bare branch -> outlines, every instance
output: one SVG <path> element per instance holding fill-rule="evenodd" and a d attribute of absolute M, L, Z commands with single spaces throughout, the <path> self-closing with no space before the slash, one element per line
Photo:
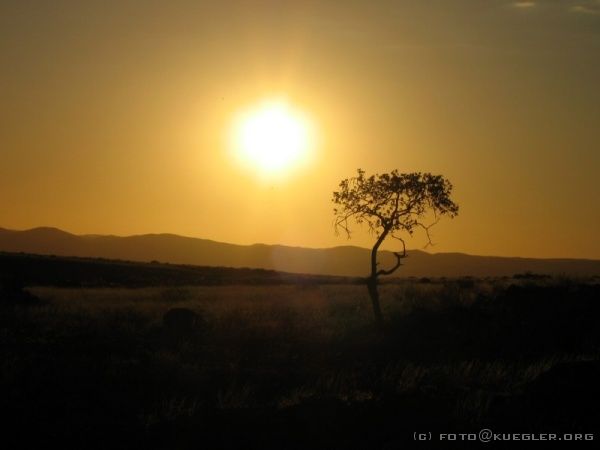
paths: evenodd
<path fill-rule="evenodd" d="M 401 241 L 403 248 L 402 252 L 395 252 L 393 253 L 397 259 L 396 264 L 391 268 L 387 270 L 381 269 L 375 273 L 377 276 L 386 275 L 390 275 L 398 269 L 402 265 L 401 260 L 406 257 L 406 250 L 405 241 L 401 238 L 392 234 L 391 237 L 400 241 Z"/>
<path fill-rule="evenodd" d="M 427 238 L 427 242 L 424 248 L 428 248 L 429 246 L 433 246 L 435 245 L 432 241 L 430 233 L 430 228 L 431 228 L 439 222 L 440 218 L 438 216 L 434 222 L 428 225 L 425 225 L 419 222 L 416 222 L 415 225 L 420 227 L 425 230 L 425 234 Z"/>
<path fill-rule="evenodd" d="M 397 259 L 396 264 L 391 268 L 387 270 L 383 269 L 381 269 L 376 272 L 376 276 L 389 275 L 390 275 L 394 272 L 402 265 L 401 262 L 403 258 L 402 254 L 398 252 L 394 252 L 394 254 Z"/>

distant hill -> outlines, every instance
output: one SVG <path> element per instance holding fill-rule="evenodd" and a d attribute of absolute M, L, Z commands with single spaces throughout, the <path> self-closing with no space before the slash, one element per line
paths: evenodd
<path fill-rule="evenodd" d="M 0 252 L 0 298 L 3 287 L 26 286 L 91 287 L 126 287 L 130 288 L 156 286 L 206 285 L 210 286 L 227 285 L 270 285 L 291 284 L 298 285 L 349 284 L 360 283 L 362 278 L 303 274 L 294 274 L 262 269 L 214 267 L 160 263 L 133 262 L 98 258 L 73 257 L 20 253 Z"/>
<path fill-rule="evenodd" d="M 369 249 L 352 246 L 344 246 L 321 249 L 258 244 L 245 246 L 168 234 L 151 234 L 122 237 L 99 235 L 76 235 L 54 228 L 43 227 L 22 231 L 0 229 L 0 251 L 52 255 L 115 259 L 146 262 L 157 261 L 175 264 L 239 268 L 243 267 L 264 269 L 295 273 L 343 276 L 365 276 L 369 270 Z M 527 272 L 587 276 L 600 275 L 600 260 L 568 259 L 544 259 L 478 256 L 456 253 L 440 253 L 434 254 L 412 249 L 396 274 L 401 277 L 507 276 Z M 392 252 L 382 251 L 380 261 L 383 267 L 395 261 Z"/>

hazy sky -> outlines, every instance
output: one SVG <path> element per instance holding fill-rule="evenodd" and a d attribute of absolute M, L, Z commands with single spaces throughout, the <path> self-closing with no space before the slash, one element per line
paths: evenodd
<path fill-rule="evenodd" d="M 600 258 L 600 47 L 600 0 L 499 1 L 495 0 L 367 1 L 60 1 L 2 0 L 0 10 L 0 227 L 22 229 L 46 224 L 77 233 L 120 234 L 167 232 L 237 243 L 263 242 L 316 247 L 351 244 L 370 245 L 372 238 L 365 232 L 349 241 L 333 234 L 331 194 L 341 179 L 353 175 L 359 166 L 367 171 L 427 171 L 444 174 L 453 182 L 460 213 L 456 219 L 443 221 L 433 230 L 434 250 L 499 255 Z M 308 114 L 317 126 L 318 142 L 311 164 L 268 181 L 235 162 L 226 144 L 235 112 L 273 95 L 285 95 L 293 105 Z M 417 235 L 408 245 L 420 249 L 425 240 Z"/>

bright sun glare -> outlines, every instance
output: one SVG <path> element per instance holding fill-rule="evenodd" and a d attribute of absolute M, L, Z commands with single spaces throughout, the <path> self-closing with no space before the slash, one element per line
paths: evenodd
<path fill-rule="evenodd" d="M 312 128 L 310 122 L 305 115 L 282 100 L 270 100 L 262 102 L 239 115 L 234 126 L 234 150 L 238 157 L 245 163 L 252 166 L 265 174 L 278 174 L 303 164 L 307 162 L 312 145 Z"/>

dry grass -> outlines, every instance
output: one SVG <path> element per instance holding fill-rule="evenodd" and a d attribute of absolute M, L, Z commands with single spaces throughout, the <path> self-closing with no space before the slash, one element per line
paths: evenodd
<path fill-rule="evenodd" d="M 509 280 L 453 280 L 434 282 L 407 281 L 380 286 L 389 329 L 383 334 L 372 328 L 372 312 L 365 287 L 358 285 L 172 287 L 129 289 L 83 289 L 38 287 L 28 289 L 43 301 L 41 306 L 6 310 L 1 320 L 3 358 L 0 362 L 0 384 L 10 405 L 31 421 L 45 421 L 56 426 L 73 419 L 77 409 L 79 421 L 108 424 L 112 419 L 144 434 L 168 424 L 207 419 L 245 411 L 271 411 L 276 415 L 329 399 L 360 411 L 368 405 L 396 405 L 409 420 L 414 408 L 422 408 L 424 417 L 437 416 L 463 427 L 486 424 L 496 398 L 517 396 L 525 385 L 559 362 L 598 358 L 600 341 L 594 319 L 597 310 L 586 296 L 581 297 L 584 307 L 577 306 L 582 292 L 572 280 L 513 281 Z M 162 329 L 162 315 L 172 307 L 190 308 L 203 318 L 201 331 L 181 341 L 169 342 Z M 34 419 L 27 407 L 50 412 Z M 569 298 L 544 298 L 554 291 Z M 563 340 L 553 339 L 558 329 L 565 335 Z M 546 303 L 555 310 L 539 309 Z"/>

